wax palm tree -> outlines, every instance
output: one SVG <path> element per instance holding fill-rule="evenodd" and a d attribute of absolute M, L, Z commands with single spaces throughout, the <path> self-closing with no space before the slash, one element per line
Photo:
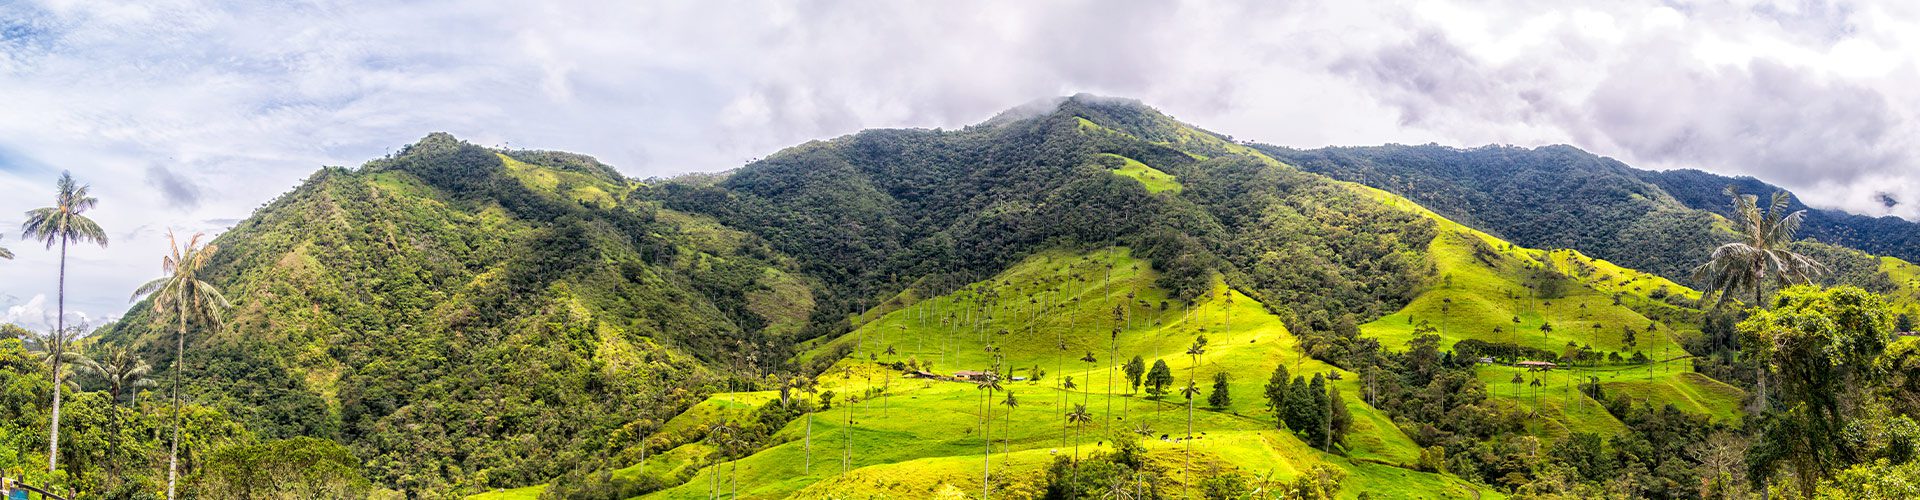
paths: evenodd
<path fill-rule="evenodd" d="M 990 458 L 992 449 L 991 434 L 991 400 L 994 391 L 1002 390 L 998 374 L 991 370 L 976 379 L 976 388 L 985 391 L 988 403 L 985 407 L 985 423 L 983 429 L 983 436 L 986 442 L 986 453 L 983 458 L 983 492 L 982 499 L 987 498 L 991 466 Z"/>
<path fill-rule="evenodd" d="M 1015 395 L 1012 391 L 1007 391 L 1006 398 L 1002 400 L 1000 404 L 1008 408 L 1008 413 L 1005 418 L 1011 421 L 1012 414 L 1017 408 L 1019 403 Z M 1003 437 L 1003 452 L 1010 452 L 1010 437 Z"/>
<path fill-rule="evenodd" d="M 1089 351 L 1079 360 L 1086 363 L 1089 365 L 1089 373 L 1096 368 L 1097 358 L 1093 353 Z M 1087 403 L 1090 402 L 1091 388 L 1089 388 L 1089 392 L 1083 395 L 1083 403 Z M 1088 381 L 1088 383 L 1092 383 L 1092 381 Z"/>
<path fill-rule="evenodd" d="M 1062 378 L 1062 387 L 1063 391 L 1062 406 L 1071 402 L 1070 399 L 1070 393 L 1077 387 L 1071 375 L 1064 375 Z M 1070 426 L 1063 424 L 1062 445 L 1065 445 L 1070 433 Z"/>
<path fill-rule="evenodd" d="M 46 248 L 51 249 L 57 244 L 60 249 L 60 261 L 57 282 L 57 302 L 55 332 L 65 332 L 64 286 L 68 248 L 72 243 L 94 243 L 104 247 L 108 244 L 108 237 L 99 225 L 82 214 L 97 205 L 97 199 L 89 195 L 90 186 L 78 184 L 69 173 L 63 172 L 57 183 L 56 202 L 54 206 L 27 211 L 27 220 L 23 227 L 24 237 L 45 242 Z M 49 472 L 57 470 L 57 461 L 61 407 L 60 391 L 55 390 L 49 444 Z M 62 359 L 55 358 L 52 365 L 54 373 L 60 373 Z"/>
<path fill-rule="evenodd" d="M 1077 466 L 1079 459 L 1079 454 L 1078 450 L 1080 445 L 1079 430 L 1084 427 L 1084 424 L 1092 422 L 1092 418 L 1085 404 L 1075 404 L 1074 410 L 1066 414 L 1067 423 L 1076 429 L 1074 440 L 1074 460 Z"/>
<path fill-rule="evenodd" d="M 1197 367 L 1199 357 L 1205 354 L 1208 341 L 1204 335 L 1200 335 L 1196 339 L 1184 353 L 1191 357 L 1190 372 L 1190 379 L 1192 379 L 1194 371 Z"/>
<path fill-rule="evenodd" d="M 78 363 L 82 372 L 89 374 L 104 384 L 111 400 L 108 413 L 112 439 L 109 443 L 109 457 L 114 456 L 119 444 L 119 405 L 140 389 L 157 385 L 148 377 L 151 373 L 151 366 L 132 351 L 123 347 L 110 347 L 96 359 L 81 358 Z M 109 464 L 114 477 L 119 475 L 119 460 L 110 459 Z"/>
<path fill-rule="evenodd" d="M 1185 441 L 1186 455 L 1186 470 L 1182 472 L 1190 475 L 1191 463 L 1191 442 L 1193 438 L 1193 417 L 1194 401 L 1201 392 L 1197 385 L 1191 379 L 1188 384 L 1180 390 L 1187 400 L 1187 433 Z"/>
<path fill-rule="evenodd" d="M 1715 249 L 1708 262 L 1694 269 L 1695 277 L 1707 281 L 1702 300 L 1718 292 L 1720 297 L 1715 306 L 1724 304 L 1732 294 L 1745 289 L 1753 293 L 1754 307 L 1764 307 L 1763 292 L 1769 276 L 1781 287 L 1794 283 L 1811 283 L 1812 276 L 1826 272 L 1826 266 L 1810 258 L 1788 250 L 1804 218 L 1805 210 L 1787 212 L 1792 197 L 1784 191 L 1775 192 L 1764 212 L 1757 204 L 1757 196 L 1739 194 L 1730 186 L 1724 193 L 1732 198 L 1742 240 L 1725 244 Z M 1763 411 L 1768 407 L 1765 363 L 1756 363 L 1757 409 Z"/>
<path fill-rule="evenodd" d="M 3 246 L 0 246 L 0 259 L 9 259 L 9 260 L 14 258 L 14 254 Z"/>
<path fill-rule="evenodd" d="M 78 392 L 79 388 L 73 379 L 74 367 L 86 361 L 85 357 L 73 350 L 73 342 L 85 328 L 75 327 L 62 332 L 57 330 L 46 334 L 34 334 L 30 332 L 28 338 L 32 343 L 28 349 L 39 356 L 41 361 L 51 367 L 54 417 L 51 423 L 56 439 L 57 434 L 63 389 Z M 55 463 L 50 457 L 49 465 L 51 469 Z M 57 446 L 52 446 L 53 452 L 57 452 Z"/>
<path fill-rule="evenodd" d="M 1716 305 L 1726 302 L 1734 293 L 1744 290 L 1751 291 L 1755 307 L 1763 307 L 1762 294 L 1769 277 L 1782 286 L 1794 283 L 1811 283 L 1812 277 L 1826 272 L 1826 266 L 1806 256 L 1788 250 L 1804 218 L 1805 210 L 1787 212 L 1792 198 L 1784 191 L 1774 193 L 1767 208 L 1763 211 L 1757 204 L 1757 196 L 1739 194 L 1730 187 L 1725 192 L 1733 201 L 1741 241 L 1724 244 L 1714 250 L 1709 261 L 1694 270 L 1694 276 L 1708 283 L 1703 293 L 1703 300 L 1717 292 L 1720 296 Z"/>
<path fill-rule="evenodd" d="M 134 297 L 152 297 L 152 318 L 156 323 L 171 322 L 176 329 L 176 350 L 172 368 L 172 442 L 170 446 L 168 480 L 168 499 L 175 498 L 178 470 L 179 424 L 181 405 L 179 383 L 184 367 L 184 342 L 189 326 L 196 323 L 214 329 L 222 327 L 221 312 L 230 305 L 222 293 L 211 284 L 201 279 L 201 272 L 218 249 L 217 245 L 201 243 L 201 234 L 192 235 L 184 246 L 179 243 L 174 232 L 169 231 L 167 236 L 171 253 L 162 259 L 163 271 L 166 276 L 144 284 L 136 290 Z"/>
<path fill-rule="evenodd" d="M 807 416 L 804 444 L 806 455 L 805 465 L 803 469 L 803 473 L 810 474 L 811 459 L 811 428 L 815 411 L 808 411 Z M 817 395 L 818 391 L 817 383 L 813 378 L 799 375 L 796 379 L 801 391 L 811 394 Z"/>

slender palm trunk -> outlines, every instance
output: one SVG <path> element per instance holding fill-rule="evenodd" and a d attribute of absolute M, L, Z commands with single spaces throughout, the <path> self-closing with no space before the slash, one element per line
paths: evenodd
<path fill-rule="evenodd" d="M 1193 438 L 1193 395 L 1189 393 L 1188 398 L 1187 427 L 1187 435 L 1185 441 L 1185 459 L 1186 463 L 1183 469 L 1183 482 L 1190 486 L 1191 462 L 1191 442 Z"/>
<path fill-rule="evenodd" d="M 66 265 L 67 241 L 63 236 L 61 240 L 61 256 L 58 275 L 57 294 L 57 307 L 56 326 L 48 352 L 53 354 L 52 361 L 53 400 L 49 447 L 49 472 L 57 471 L 57 463 L 62 399 L 60 373 L 61 357 L 65 348 L 62 338 L 65 334 L 64 323 L 64 280 Z"/>
<path fill-rule="evenodd" d="M 184 364 L 184 337 L 186 333 L 186 319 L 183 311 L 179 319 L 179 328 L 177 332 L 176 358 L 174 364 L 172 395 L 172 441 L 170 448 L 168 467 L 168 500 L 176 499 L 176 489 L 178 474 L 178 455 L 180 435 L 180 423 L 181 407 L 180 390 L 179 386 Z"/>
<path fill-rule="evenodd" d="M 807 417 L 806 428 L 804 442 L 806 454 L 805 464 L 803 470 L 803 474 L 810 474 L 811 460 L 811 430 L 813 418 L 813 412 L 808 412 Z"/>
<path fill-rule="evenodd" d="M 1103 416 L 1105 421 L 1104 428 L 1107 432 L 1111 433 L 1111 424 L 1113 420 L 1111 416 L 1111 410 L 1113 399 L 1113 385 L 1115 373 L 1118 369 L 1117 356 L 1117 333 L 1110 339 L 1110 353 L 1109 358 L 1110 366 L 1107 374 L 1106 405 L 1105 412 Z"/>
<path fill-rule="evenodd" d="M 1758 391 L 1756 403 L 1759 412 L 1764 412 L 1770 407 L 1767 399 L 1766 368 L 1764 361 L 1756 361 L 1756 382 Z M 1754 307 L 1759 308 L 1763 308 L 1762 297 L 1762 285 L 1757 282 L 1754 285 L 1754 292 L 1755 302 Z"/>
<path fill-rule="evenodd" d="M 992 390 L 988 388 L 985 410 L 986 419 L 983 428 L 983 436 L 986 443 L 986 452 L 983 459 L 982 498 L 983 500 L 988 498 L 991 463 L 990 459 L 992 451 L 991 432 L 991 422 Z"/>
<path fill-rule="evenodd" d="M 846 474 L 849 470 L 850 461 L 852 446 L 851 427 L 851 410 L 854 405 L 852 401 L 848 401 L 845 405 L 845 416 L 846 420 L 843 429 L 843 436 L 845 444 L 842 461 L 842 475 Z"/>

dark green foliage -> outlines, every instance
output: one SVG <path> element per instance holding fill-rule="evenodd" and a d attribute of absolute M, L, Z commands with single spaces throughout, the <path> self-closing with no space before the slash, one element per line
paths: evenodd
<path fill-rule="evenodd" d="M 1249 497 L 1255 487 L 1248 476 L 1236 471 L 1226 471 L 1221 473 L 1208 476 L 1201 481 L 1200 486 L 1202 497 L 1208 500 L 1236 500 Z"/>
<path fill-rule="evenodd" d="M 197 474 L 188 480 L 189 489 L 209 498 L 363 498 L 372 490 L 372 484 L 361 475 L 358 461 L 347 448 L 333 441 L 308 437 L 298 437 L 250 445 L 231 446 L 213 451 L 203 458 Z"/>
<path fill-rule="evenodd" d="M 1457 356 L 1472 359 L 1477 359 L 1481 357 L 1489 357 L 1500 363 L 1512 363 L 1517 361 L 1536 360 L 1547 360 L 1557 358 L 1557 354 L 1533 347 L 1501 342 L 1490 342 L 1477 339 L 1466 339 L 1455 343 L 1452 350 Z"/>
<path fill-rule="evenodd" d="M 1146 374 L 1145 383 L 1149 394 L 1157 398 L 1167 393 L 1167 389 L 1175 381 L 1170 369 L 1164 360 L 1156 360 L 1150 371 Z"/>
<path fill-rule="evenodd" d="M 1213 384 L 1207 400 L 1209 406 L 1216 409 L 1222 409 L 1231 405 L 1231 396 L 1229 392 L 1230 388 L 1228 375 L 1224 372 L 1217 372 L 1213 378 Z"/>
<path fill-rule="evenodd" d="M 1054 500 L 1101 498 L 1163 498 L 1161 488 L 1170 482 L 1166 470 L 1148 462 L 1146 448 L 1133 437 L 1116 434 L 1113 438 L 1114 449 L 1110 452 L 1093 454 L 1077 462 L 1066 456 L 1057 456 L 1047 470 L 1044 498 Z"/>
<path fill-rule="evenodd" d="M 1277 424 L 1282 428 L 1288 428 L 1288 415 L 1290 411 L 1288 400 L 1291 390 L 1289 375 L 1287 368 L 1283 364 L 1277 366 L 1264 387 L 1264 394 L 1268 406 L 1275 414 Z"/>
<path fill-rule="evenodd" d="M 1847 397 L 1876 377 L 1870 368 L 1886 352 L 1893 339 L 1894 315 L 1881 298 L 1854 287 L 1840 287 L 1823 290 L 1811 287 L 1792 287 L 1778 293 L 1771 309 L 1758 309 L 1738 326 L 1744 345 L 1759 347 L 1746 349 L 1741 355 L 1761 362 L 1777 385 L 1769 397 L 1777 402 L 1761 415 L 1762 429 L 1752 462 L 1759 471 L 1780 467 L 1796 475 L 1804 493 L 1811 495 L 1819 477 L 1867 458 L 1860 444 L 1845 438 L 1843 431 L 1870 402 Z"/>
<path fill-rule="evenodd" d="M 1124 373 L 1132 391 L 1138 391 L 1143 383 L 1143 377 L 1147 369 L 1142 356 L 1136 355 L 1124 365 Z M 1036 366 L 1036 373 L 1038 373 L 1038 366 Z"/>
<path fill-rule="evenodd" d="M 1339 390 L 1330 388 L 1326 393 L 1329 400 L 1328 408 L 1331 412 L 1328 416 L 1331 442 L 1332 446 L 1343 446 L 1346 441 L 1346 437 L 1352 426 L 1353 418 Z"/>

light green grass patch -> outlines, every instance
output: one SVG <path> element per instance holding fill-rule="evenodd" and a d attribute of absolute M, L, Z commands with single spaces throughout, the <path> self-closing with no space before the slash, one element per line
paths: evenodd
<path fill-rule="evenodd" d="M 1134 179 L 1140 182 L 1150 193 L 1157 193 L 1165 191 L 1171 191 L 1177 194 L 1182 190 L 1182 185 L 1171 175 L 1128 157 L 1107 153 L 1097 155 L 1113 174 Z"/>

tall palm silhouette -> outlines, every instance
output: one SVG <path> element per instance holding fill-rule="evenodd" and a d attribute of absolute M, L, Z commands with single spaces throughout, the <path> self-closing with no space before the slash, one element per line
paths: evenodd
<path fill-rule="evenodd" d="M 52 367 L 52 378 L 55 405 L 59 405 L 61 392 L 78 391 L 80 387 L 74 382 L 75 366 L 82 366 L 88 360 L 75 350 L 74 341 L 85 330 L 85 326 L 75 326 L 62 331 L 55 331 L 42 335 L 30 334 L 28 338 L 34 343 L 28 348 L 40 357 L 41 361 Z M 52 423 L 57 431 L 59 406 L 55 406 L 55 419 Z"/>
<path fill-rule="evenodd" d="M 1739 194 L 1730 186 L 1724 193 L 1732 198 L 1741 240 L 1715 248 L 1708 261 L 1694 270 L 1695 277 L 1706 280 L 1708 284 L 1702 296 L 1703 301 L 1715 293 L 1721 295 L 1715 306 L 1723 304 L 1734 294 L 1744 289 L 1751 291 L 1754 307 L 1765 308 L 1763 294 L 1770 277 L 1779 287 L 1795 283 L 1811 283 L 1812 276 L 1826 273 L 1826 266 L 1806 256 L 1790 251 L 1787 247 L 1792 243 L 1805 215 L 1804 209 L 1787 213 L 1792 198 L 1785 191 L 1775 192 L 1764 211 L 1757 204 L 1757 196 Z M 1768 408 L 1766 363 L 1756 363 L 1756 397 L 1754 404 L 1756 410 L 1764 411 Z"/>
<path fill-rule="evenodd" d="M 55 332 L 66 333 L 64 306 L 64 288 L 68 247 L 74 243 L 94 243 L 104 247 L 108 244 L 108 238 L 101 227 L 83 214 L 96 206 L 98 200 L 90 195 L 90 186 L 78 184 L 68 172 L 63 172 L 57 183 L 55 205 L 28 211 L 23 231 L 25 237 L 44 242 L 49 250 L 57 244 L 60 250 L 60 260 L 57 285 L 57 302 Z M 49 445 L 49 472 L 57 470 L 57 463 L 61 406 L 61 391 L 55 389 L 53 396 L 52 416 Z M 55 358 L 52 367 L 57 379 L 63 361 Z"/>
<path fill-rule="evenodd" d="M 1000 404 L 1008 408 L 1008 413 L 1005 418 L 1010 421 L 1012 420 L 1012 413 L 1019 407 L 1019 402 L 1012 391 L 1007 391 L 1006 396 Z M 1010 452 L 1010 436 L 1003 436 L 1003 444 L 1002 449 L 1003 453 Z"/>
<path fill-rule="evenodd" d="M 1092 417 L 1085 404 L 1075 404 L 1074 410 L 1066 414 L 1067 423 L 1075 428 L 1074 447 L 1074 460 L 1077 466 L 1079 459 L 1080 434 L 1079 430 L 1087 423 L 1092 422 Z"/>
<path fill-rule="evenodd" d="M 80 359 L 82 371 L 91 375 L 105 385 L 110 399 L 108 413 L 111 432 L 109 456 L 114 456 L 120 442 L 120 404 L 131 399 L 132 395 L 140 389 L 157 385 L 148 377 L 151 373 L 151 366 L 128 348 L 115 346 L 107 348 L 97 359 Z M 119 460 L 109 459 L 110 472 L 117 477 L 119 473 Z"/>
<path fill-rule="evenodd" d="M 147 283 L 137 289 L 133 298 L 150 296 L 152 300 L 152 318 L 158 325 L 170 321 L 176 328 L 176 350 L 171 371 L 172 379 L 172 441 L 169 454 L 168 499 L 175 498 L 178 470 L 179 426 L 181 403 L 179 383 L 184 369 L 184 340 L 190 325 L 195 324 L 218 330 L 223 324 L 220 313 L 231 305 L 215 286 L 201 279 L 202 272 L 218 249 L 217 245 L 201 243 L 202 234 L 195 234 L 182 246 L 172 231 L 167 234 L 170 252 L 162 261 L 165 276 Z"/>
<path fill-rule="evenodd" d="M 1193 411 L 1195 399 L 1202 392 L 1191 379 L 1188 384 L 1181 389 L 1181 392 L 1187 400 L 1187 431 L 1185 440 L 1186 456 L 1186 466 L 1183 474 L 1190 474 L 1191 466 L 1191 445 L 1193 438 Z"/>
<path fill-rule="evenodd" d="M 993 392 L 1003 389 L 1000 383 L 998 374 L 991 370 L 976 379 L 976 388 L 986 391 L 987 399 L 983 432 L 986 444 L 986 453 L 983 458 L 984 469 L 983 467 L 982 498 L 987 498 L 989 480 L 991 473 L 991 454 L 992 450 L 991 433 L 992 414 L 991 413 Z"/>
<path fill-rule="evenodd" d="M 1716 304 L 1725 303 L 1735 292 L 1751 291 L 1755 307 L 1763 307 L 1763 293 L 1769 279 L 1782 286 L 1795 283 L 1811 283 L 1812 277 L 1826 272 L 1826 266 L 1806 256 L 1793 252 L 1787 248 L 1794 240 L 1805 216 L 1805 210 L 1788 212 L 1792 196 L 1783 191 L 1774 193 L 1768 206 L 1763 210 L 1757 204 L 1757 196 L 1739 194 L 1730 187 L 1724 192 L 1733 199 L 1736 222 L 1739 226 L 1740 241 L 1724 244 L 1713 251 L 1708 262 L 1696 268 L 1693 274 L 1707 283 L 1702 300 L 1717 293 L 1721 296 Z"/>

